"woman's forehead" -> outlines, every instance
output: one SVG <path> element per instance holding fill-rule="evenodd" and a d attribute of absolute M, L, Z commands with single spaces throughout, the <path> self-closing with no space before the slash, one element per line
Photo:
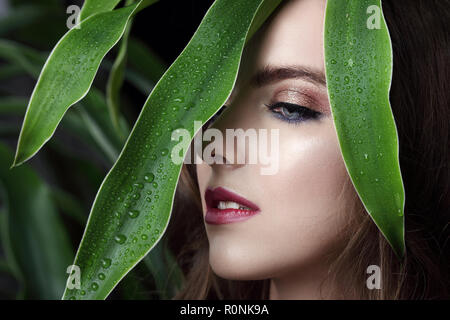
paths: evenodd
<path fill-rule="evenodd" d="M 270 23 L 258 33 L 249 46 L 247 56 L 249 59 L 244 59 L 243 63 L 250 64 L 252 70 L 260 69 L 268 65 L 280 66 L 295 65 L 303 65 L 316 70 L 324 71 L 323 34 L 323 25 L 325 9 L 326 4 L 325 0 L 295 0 L 285 4 L 268 23 Z"/>

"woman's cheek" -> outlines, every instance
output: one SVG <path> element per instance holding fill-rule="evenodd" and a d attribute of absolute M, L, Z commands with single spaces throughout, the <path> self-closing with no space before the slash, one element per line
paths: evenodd
<path fill-rule="evenodd" d="M 275 179 L 280 179 L 279 183 L 286 188 L 285 182 L 297 187 L 312 187 L 307 183 L 312 183 L 322 185 L 328 181 L 329 183 L 330 174 L 333 175 L 333 170 L 341 167 L 342 162 L 337 140 L 334 132 L 330 130 L 328 122 L 318 122 L 316 123 L 300 124 L 296 126 L 290 126 L 287 128 L 281 128 L 280 132 L 278 157 L 279 161 L 279 168 L 278 173 L 272 176 Z"/>
<path fill-rule="evenodd" d="M 279 161 L 279 170 L 277 174 L 272 176 L 261 176 L 261 183 L 266 186 L 264 191 L 265 195 L 263 199 L 276 199 L 265 202 L 267 210 L 273 213 L 273 222 L 281 228 L 285 226 L 296 226 L 300 231 L 310 230 L 319 223 L 330 220 L 335 221 L 337 209 L 336 202 L 341 191 L 347 175 L 333 127 L 329 121 L 301 127 L 284 128 L 280 130 Z M 315 231 L 320 232 L 320 228 Z"/>

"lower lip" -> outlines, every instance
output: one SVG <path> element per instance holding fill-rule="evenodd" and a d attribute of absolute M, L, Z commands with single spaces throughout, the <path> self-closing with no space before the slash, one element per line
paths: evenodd
<path fill-rule="evenodd" d="M 227 209 L 209 208 L 205 216 L 205 222 L 209 224 L 217 225 L 243 221 L 248 219 L 259 213 L 259 211 L 253 210 L 249 210 Z"/>

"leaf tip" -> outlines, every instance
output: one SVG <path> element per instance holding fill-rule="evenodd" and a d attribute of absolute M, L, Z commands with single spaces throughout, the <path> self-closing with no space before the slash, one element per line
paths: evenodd
<path fill-rule="evenodd" d="M 406 248 L 404 234 L 404 227 L 403 222 L 401 227 L 402 229 L 400 237 L 396 239 L 391 239 L 391 241 L 388 241 L 390 244 L 395 254 L 399 260 L 401 260 L 405 257 L 406 253 Z"/>
<path fill-rule="evenodd" d="M 399 247 L 394 248 L 394 251 L 398 259 L 402 260 L 405 256 L 405 246 L 403 242 L 402 243 Z"/>
<path fill-rule="evenodd" d="M 15 158 L 14 160 L 10 167 L 8 168 L 11 170 L 15 168 L 16 167 L 17 167 L 23 163 L 21 161 L 19 164 L 18 160 L 17 162 Z"/>
<path fill-rule="evenodd" d="M 18 146 L 13 162 L 10 167 L 10 170 L 21 165 L 30 158 L 24 157 L 22 151 L 21 153 Z"/>

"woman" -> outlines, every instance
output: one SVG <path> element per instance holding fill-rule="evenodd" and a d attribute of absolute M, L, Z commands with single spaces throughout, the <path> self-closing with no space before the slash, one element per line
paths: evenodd
<path fill-rule="evenodd" d="M 449 213 L 450 209 L 449 174 L 449 39 L 446 24 L 450 18 L 448 1 L 383 1 L 383 10 L 393 43 L 394 67 L 390 98 L 400 140 L 400 162 L 406 195 L 405 219 L 406 259 L 398 259 L 365 210 L 349 178 L 341 155 L 328 101 L 324 74 L 323 23 L 326 0 L 294 0 L 283 3 L 246 47 L 236 85 L 230 98 L 220 115 L 206 125 L 224 131 L 231 128 L 279 129 L 279 169 L 275 175 L 260 175 L 260 165 L 207 163 L 184 166 L 178 189 L 172 221 L 168 229 L 170 242 L 186 275 L 186 283 L 175 299 L 420 299 L 449 298 Z M 253 212 L 244 219 L 217 221 L 211 211 L 234 207 L 236 203 Z M 379 288 L 368 287 L 369 270 L 380 270 Z M 215 156 L 226 160 L 233 155 L 226 148 L 223 154 Z"/>

